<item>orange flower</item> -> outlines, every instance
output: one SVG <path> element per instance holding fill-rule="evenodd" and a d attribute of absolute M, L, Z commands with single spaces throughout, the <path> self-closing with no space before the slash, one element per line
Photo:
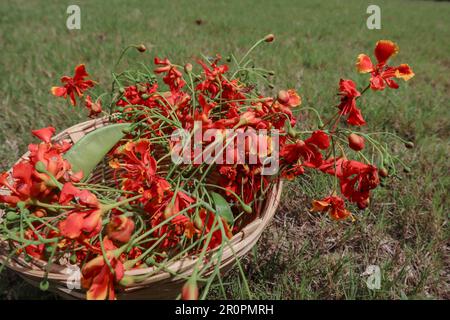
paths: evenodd
<path fill-rule="evenodd" d="M 75 67 L 75 72 L 74 77 L 64 76 L 60 79 L 64 86 L 59 87 L 55 86 L 51 88 L 51 91 L 54 96 L 67 98 L 69 96 L 72 105 L 76 105 L 75 93 L 78 97 L 82 97 L 84 91 L 85 91 L 89 88 L 94 86 L 94 81 L 90 80 L 85 80 L 86 77 L 88 77 L 88 73 L 86 72 L 84 64 L 81 64 Z"/>
<path fill-rule="evenodd" d="M 312 207 L 311 212 L 328 212 L 333 219 L 337 220 L 341 220 L 346 218 L 352 214 L 345 208 L 345 204 L 343 199 L 337 196 L 331 196 L 325 198 L 321 200 L 314 200 L 312 203 Z"/>
<path fill-rule="evenodd" d="M 89 117 L 93 117 L 97 115 L 102 112 L 102 109 L 101 100 L 98 99 L 97 101 L 93 102 L 91 98 L 92 97 L 88 95 L 85 100 L 85 104 L 86 108 L 90 111 L 89 116 Z"/>
<path fill-rule="evenodd" d="M 107 226 L 107 231 L 108 237 L 114 240 L 124 243 L 128 242 L 130 239 L 135 227 L 135 225 L 133 221 L 127 217 L 122 215 L 120 216 L 116 216 L 112 217 L 110 222 Z"/>
<path fill-rule="evenodd" d="M 370 86 L 373 90 L 383 90 L 385 87 L 385 82 L 390 88 L 397 89 L 399 85 L 391 78 L 400 78 L 406 81 L 414 76 L 412 69 L 406 64 L 402 64 L 396 67 L 387 66 L 387 61 L 393 56 L 397 54 L 399 50 L 398 46 L 394 42 L 387 40 L 381 40 L 377 42 L 374 53 L 378 63 L 374 66 L 369 56 L 365 54 L 360 54 L 357 59 L 356 66 L 360 73 L 371 73 Z"/>
<path fill-rule="evenodd" d="M 65 183 L 61 191 L 59 202 L 61 204 L 67 204 L 71 201 L 76 198 L 78 203 L 83 207 L 72 210 L 67 213 L 67 218 L 59 223 L 59 228 L 62 235 L 68 238 L 73 239 L 78 238 L 86 233 L 90 236 L 96 234 L 100 231 L 102 221 L 103 211 L 97 197 L 88 190 L 80 190 L 70 183 Z"/>
<path fill-rule="evenodd" d="M 108 238 L 103 239 L 103 245 L 105 249 L 107 258 L 112 271 L 106 262 L 102 254 L 99 255 L 85 264 L 82 270 L 82 277 L 81 282 L 84 288 L 88 289 L 86 296 L 87 300 L 106 300 L 104 299 L 114 300 L 115 298 L 114 283 L 120 281 L 124 275 L 124 269 L 123 265 L 116 255 L 114 251 L 116 248 Z"/>

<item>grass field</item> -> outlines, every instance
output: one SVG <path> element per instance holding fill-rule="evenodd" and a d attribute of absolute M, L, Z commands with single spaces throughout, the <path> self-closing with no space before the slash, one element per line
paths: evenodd
<path fill-rule="evenodd" d="M 313 190 L 301 183 L 287 185 L 277 216 L 251 255 L 245 258 L 246 273 L 255 298 L 298 299 L 373 299 L 450 298 L 449 241 L 448 220 L 450 100 L 450 3 L 429 1 L 377 1 L 382 13 L 382 30 L 368 30 L 366 26 L 366 7 L 374 1 L 159 1 L 75 1 L 81 8 L 81 30 L 67 31 L 66 26 L 66 7 L 74 1 L 17 1 L 1 1 L 0 8 L 0 97 L 0 171 L 9 168 L 32 140 L 30 129 L 51 125 L 61 130 L 84 119 L 86 114 L 80 110 L 73 110 L 51 96 L 49 90 L 63 74 L 71 74 L 75 65 L 84 62 L 92 76 L 106 87 L 110 81 L 109 72 L 125 45 L 143 42 L 150 50 L 145 54 L 129 53 L 129 61 L 151 63 L 152 56 L 170 56 L 173 61 L 182 63 L 203 53 L 207 55 L 235 53 L 240 56 L 256 40 L 268 33 L 274 33 L 277 37 L 274 43 L 257 50 L 253 57 L 258 64 L 276 72 L 275 88 L 294 87 L 302 94 L 303 105 L 326 109 L 335 103 L 337 86 L 340 77 L 355 79 L 362 87 L 364 78 L 355 73 L 354 59 L 361 52 L 372 53 L 375 42 L 380 39 L 391 39 L 400 45 L 400 53 L 394 60 L 399 63 L 408 62 L 417 75 L 398 90 L 366 95 L 363 112 L 370 126 L 393 132 L 415 143 L 415 149 L 408 151 L 400 145 L 392 145 L 413 170 L 401 180 L 390 180 L 386 187 L 377 192 L 369 209 L 357 215 L 358 221 L 339 223 L 308 212 L 312 194 L 322 195 L 327 192 L 320 180 L 314 183 Z M 7 271 L 0 276 L 0 299 L 28 298 L 41 299 L 53 296 L 32 288 Z M 380 266 L 382 274 L 381 290 L 369 290 L 361 274 L 371 264 Z M 230 298 L 241 298 L 237 275 L 231 274 L 225 280 Z"/>

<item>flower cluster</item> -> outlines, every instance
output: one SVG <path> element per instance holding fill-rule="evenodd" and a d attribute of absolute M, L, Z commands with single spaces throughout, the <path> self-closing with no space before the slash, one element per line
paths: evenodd
<path fill-rule="evenodd" d="M 182 67 L 165 58 L 155 58 L 153 73 L 129 71 L 114 75 L 111 109 L 114 115 L 110 121 L 130 125 L 111 150 L 104 150 L 107 164 L 94 176 L 87 172 L 73 172 L 65 154 L 72 146 L 67 141 L 51 142 L 55 129 L 50 127 L 32 132 L 42 143 L 29 145 L 29 156 L 15 165 L 11 172 L 0 175 L 0 186 L 8 191 L 0 197 L 0 202 L 8 209 L 7 220 L 0 233 L 25 249 L 25 255 L 53 263 L 69 251 L 71 263 L 82 266 L 82 283 L 89 299 L 114 299 L 116 287 L 138 280 L 126 275 L 126 270 L 145 267 L 163 267 L 179 258 L 194 255 L 208 263 L 204 253 L 226 246 L 234 234 L 257 217 L 267 191 L 281 178 L 290 179 L 306 174 L 324 174 L 335 182 L 322 200 L 313 200 L 311 212 L 327 212 L 333 219 L 340 220 L 353 216 L 345 204 L 352 203 L 362 210 L 368 206 L 371 193 L 387 175 L 386 169 L 368 161 L 364 154 L 366 142 L 375 145 L 374 149 L 383 151 L 377 161 L 391 165 L 394 159 L 386 157 L 387 151 L 382 144 L 366 133 L 355 133 L 352 128 L 366 125 L 358 100 L 369 89 L 399 88 L 393 78 L 410 79 L 414 74 L 406 63 L 396 67 L 387 66 L 388 59 L 399 51 L 392 41 L 379 41 L 375 47 L 376 66 L 367 55 L 358 55 L 357 66 L 359 72 L 370 74 L 369 84 L 361 92 L 352 80 L 340 79 L 336 113 L 328 121 L 319 120 L 319 127 L 309 130 L 298 123 L 296 108 L 301 105 L 302 99 L 294 89 L 281 90 L 274 96 L 263 95 L 259 89 L 260 82 L 251 80 L 253 75 L 267 83 L 274 73 L 260 68 L 249 68 L 246 60 L 239 62 L 234 70 L 218 57 L 200 60 L 195 68 L 190 62 Z M 90 80 L 83 64 L 75 68 L 75 77 L 61 77 L 62 87 L 52 87 L 53 95 L 68 99 L 73 106 L 95 83 Z M 181 129 L 188 132 L 188 142 L 196 146 L 187 150 L 188 163 L 173 163 L 170 156 L 181 148 L 173 140 L 172 133 Z M 207 263 L 188 278 L 180 297 L 198 297 L 197 281 L 208 267 Z M 91 118 L 102 113 L 101 95 L 95 101 L 88 94 L 84 100 Z M 264 156 L 276 156 L 277 174 L 265 175 Z M 221 134 L 211 139 L 197 141 L 194 137 L 207 135 L 209 129 Z M 200 161 L 208 151 L 216 161 Z M 270 34 L 257 43 L 272 42 L 275 38 Z M 276 136 L 255 134 L 260 131 L 276 132 Z M 145 52 L 145 46 L 134 46 L 141 52 Z M 239 135 L 244 136 L 243 144 L 238 143 Z M 247 160 L 258 155 L 253 162 Z M 99 143 L 97 153 L 103 148 Z"/>

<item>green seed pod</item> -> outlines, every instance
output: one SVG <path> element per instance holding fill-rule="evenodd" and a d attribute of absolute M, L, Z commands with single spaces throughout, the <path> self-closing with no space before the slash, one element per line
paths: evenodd
<path fill-rule="evenodd" d="M 26 204 L 25 202 L 21 201 L 17 203 L 17 207 L 21 210 L 23 210 L 25 208 Z"/>
<path fill-rule="evenodd" d="M 131 276 L 124 276 L 119 282 L 120 285 L 123 286 L 128 286 L 132 284 L 134 284 L 134 282 L 135 282 L 133 277 Z"/>
<path fill-rule="evenodd" d="M 53 252 L 54 248 L 55 247 L 51 245 L 47 245 L 45 248 L 45 251 L 49 254 L 51 254 Z"/>
<path fill-rule="evenodd" d="M 292 128 L 289 124 L 288 129 L 288 131 L 287 131 L 290 137 L 291 136 L 292 138 L 296 138 L 297 137 L 297 133 L 294 128 Z"/>
<path fill-rule="evenodd" d="M 6 213 L 6 220 L 9 221 L 13 221 L 19 218 L 21 216 L 17 213 L 18 212 L 10 211 Z"/>
<path fill-rule="evenodd" d="M 40 289 L 43 291 L 47 291 L 49 287 L 49 283 L 47 279 L 45 279 L 41 281 L 39 285 Z"/>
<path fill-rule="evenodd" d="M 243 203 L 242 201 L 241 205 L 243 210 L 247 213 L 252 213 L 252 209 L 251 206 L 248 205 Z"/>
<path fill-rule="evenodd" d="M 72 254 L 70 258 L 70 263 L 72 264 L 76 264 L 77 262 L 77 258 L 76 254 Z"/>
<path fill-rule="evenodd" d="M 146 257 L 145 263 L 149 266 L 153 266 L 155 263 L 155 261 L 153 257 L 148 257 L 147 259 Z"/>

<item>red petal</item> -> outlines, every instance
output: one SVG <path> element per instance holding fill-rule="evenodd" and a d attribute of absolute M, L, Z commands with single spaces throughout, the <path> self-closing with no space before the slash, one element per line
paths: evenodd
<path fill-rule="evenodd" d="M 86 295 L 87 300 L 104 300 L 107 298 L 109 289 L 110 281 L 110 274 L 109 268 L 108 266 L 104 266 L 101 271 L 98 275 L 94 277 L 93 281 Z"/>
<path fill-rule="evenodd" d="M 306 140 L 305 142 L 315 144 L 318 148 L 323 150 L 328 148 L 330 146 L 330 142 L 329 137 L 326 133 L 320 130 L 317 130 L 312 133 L 311 137 Z"/>
<path fill-rule="evenodd" d="M 55 128 L 54 128 L 50 126 L 48 127 L 37 130 L 33 130 L 32 133 L 35 136 L 41 140 L 47 143 L 49 143 L 53 134 L 55 133 Z"/>
<path fill-rule="evenodd" d="M 376 90 L 382 90 L 385 88 L 385 84 L 383 78 L 380 76 L 374 76 L 376 77 L 372 77 L 370 81 L 370 85 L 371 89 Z"/>
<path fill-rule="evenodd" d="M 407 81 L 413 77 L 415 75 L 411 68 L 410 68 L 408 64 L 402 64 L 395 68 L 395 76 L 404 80 Z"/>
<path fill-rule="evenodd" d="M 61 97 L 65 97 L 67 94 L 67 89 L 64 87 L 57 87 L 55 86 L 51 88 L 51 91 L 54 96 Z"/>
<path fill-rule="evenodd" d="M 86 76 L 87 78 L 88 74 L 85 69 L 85 65 L 83 64 L 81 64 L 77 66 L 76 65 L 75 70 L 74 81 L 76 81 L 83 80 Z"/>
<path fill-rule="evenodd" d="M 83 214 L 79 213 L 71 213 L 64 221 L 60 222 L 59 227 L 60 230 L 62 235 L 67 237 L 71 239 L 74 239 L 79 237 L 81 233 L 81 229 L 83 224 Z"/>
<path fill-rule="evenodd" d="M 114 270 L 115 270 L 115 275 L 116 281 L 120 281 L 123 278 L 125 270 L 124 272 L 124 269 L 123 264 L 119 261 L 117 261 L 117 264 Z"/>
<path fill-rule="evenodd" d="M 69 182 L 64 184 L 60 194 L 59 201 L 60 204 L 66 204 L 71 201 L 74 197 L 78 195 L 81 191 L 72 184 L 72 183 Z"/>
<path fill-rule="evenodd" d="M 393 42 L 389 40 L 381 40 L 377 42 L 374 53 L 379 64 L 385 64 L 389 58 L 398 53 L 399 49 L 397 45 Z"/>
<path fill-rule="evenodd" d="M 77 195 L 81 204 L 96 208 L 99 207 L 99 203 L 97 198 L 94 194 L 87 190 L 83 190 L 78 194 Z"/>
<path fill-rule="evenodd" d="M 362 116 L 361 110 L 359 108 L 355 107 L 350 110 L 347 122 L 348 123 L 352 125 L 359 126 L 365 125 L 366 123 Z"/>
<path fill-rule="evenodd" d="M 367 73 L 372 71 L 373 69 L 373 65 L 371 61 L 370 57 L 364 54 L 359 54 L 357 60 L 356 64 L 357 70 L 361 73 Z"/>

